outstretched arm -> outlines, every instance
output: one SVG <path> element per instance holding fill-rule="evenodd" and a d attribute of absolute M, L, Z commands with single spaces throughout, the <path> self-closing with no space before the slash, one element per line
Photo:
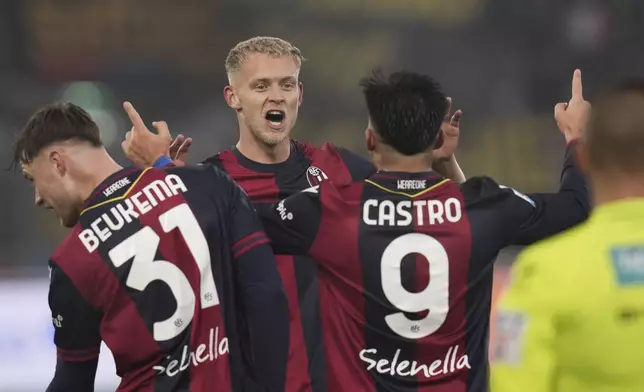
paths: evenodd
<path fill-rule="evenodd" d="M 258 205 L 257 210 L 275 253 L 280 254 L 306 254 L 309 250 L 316 238 L 321 219 L 322 210 L 320 196 L 321 186 L 318 185 L 304 190 L 274 204 L 270 205 Z"/>
<path fill-rule="evenodd" d="M 562 171 L 560 190 L 556 193 L 543 193 L 527 194 L 523 201 L 515 197 L 515 206 L 512 210 L 512 215 L 523 215 L 521 227 L 512 243 L 519 245 L 527 245 L 554 235 L 583 221 L 587 218 L 590 211 L 590 201 L 586 181 L 574 162 L 574 141 L 566 149 L 566 154 Z"/>

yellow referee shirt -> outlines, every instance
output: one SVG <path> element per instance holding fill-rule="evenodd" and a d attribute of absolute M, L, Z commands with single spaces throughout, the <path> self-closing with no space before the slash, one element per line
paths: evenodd
<path fill-rule="evenodd" d="M 496 318 L 496 339 L 492 351 L 491 392 L 644 392 L 644 197 L 615 202 L 597 207 L 586 222 L 564 233 L 530 247 L 523 251 L 513 268 L 510 286 L 500 303 Z"/>

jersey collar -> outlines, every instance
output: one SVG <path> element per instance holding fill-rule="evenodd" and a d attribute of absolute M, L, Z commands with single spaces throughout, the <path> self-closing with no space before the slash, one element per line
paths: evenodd
<path fill-rule="evenodd" d="M 107 177 L 91 192 L 89 197 L 85 201 L 83 207 L 85 209 L 93 204 L 99 203 L 109 198 L 105 192 L 108 187 L 122 178 L 134 176 L 133 181 L 142 170 L 133 166 L 128 167 L 125 167 Z M 122 187 L 126 189 L 119 189 L 114 192 L 114 196 L 118 196 L 128 189 L 130 187 Z"/>
<path fill-rule="evenodd" d="M 279 172 L 293 164 L 297 159 L 298 152 L 296 143 L 292 140 L 290 142 L 290 153 L 288 158 L 284 162 L 269 164 L 271 163 L 260 163 L 252 160 L 243 155 L 235 145 L 231 150 L 232 152 L 237 159 L 240 165 L 245 168 L 255 172 L 266 173 L 274 173 Z"/>
<path fill-rule="evenodd" d="M 364 181 L 369 184 L 389 193 L 407 196 L 413 198 L 424 194 L 449 181 L 436 173 L 432 171 L 415 173 L 403 172 L 379 171 L 370 178 Z"/>

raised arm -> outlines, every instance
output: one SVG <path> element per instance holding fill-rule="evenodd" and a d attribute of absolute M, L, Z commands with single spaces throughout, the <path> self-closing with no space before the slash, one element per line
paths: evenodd
<path fill-rule="evenodd" d="M 526 214 L 521 229 L 517 234 L 514 243 L 522 245 L 532 243 L 550 236 L 575 225 L 586 219 L 590 210 L 590 203 L 587 185 L 583 175 L 576 166 L 574 154 L 577 140 L 584 135 L 590 112 L 590 104 L 584 100 L 581 71 L 576 69 L 573 74 L 571 86 L 571 97 L 568 103 L 559 103 L 555 105 L 555 120 L 566 141 L 566 152 L 561 177 L 561 183 L 559 192 L 552 194 L 539 193 L 527 195 L 534 207 L 531 215 Z M 523 205 L 523 209 L 517 206 L 515 214 L 525 214 L 527 206 Z"/>
<path fill-rule="evenodd" d="M 522 245 L 527 245 L 554 235 L 583 221 L 587 218 L 590 211 L 590 203 L 588 189 L 584 177 L 576 166 L 574 160 L 574 141 L 566 149 L 566 154 L 562 171 L 560 187 L 558 193 L 542 193 L 528 194 L 523 197 L 515 198 L 514 207 L 509 207 L 509 213 L 515 217 L 522 220 L 521 227 L 514 239 L 513 244 Z M 522 196 L 516 191 L 517 196 Z"/>

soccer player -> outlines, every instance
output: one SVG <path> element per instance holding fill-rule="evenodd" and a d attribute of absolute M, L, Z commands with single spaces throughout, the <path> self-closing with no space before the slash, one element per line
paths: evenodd
<path fill-rule="evenodd" d="M 607 93 L 594 103 L 588 132 L 578 147 L 580 167 L 586 172 L 590 183 L 595 209 L 586 223 L 525 250 L 514 265 L 511 285 L 501 302 L 496 323 L 498 342 L 493 350 L 492 386 L 494 392 L 549 392 L 558 391 L 581 392 L 644 392 L 644 81 L 625 83 Z"/>
<path fill-rule="evenodd" d="M 112 160 L 102 145 L 97 126 L 84 110 L 72 104 L 54 104 L 37 111 L 19 134 L 14 149 L 14 163 L 22 166 L 24 176 L 34 184 L 36 205 L 54 210 L 64 226 L 73 229 L 49 259 L 51 278 L 49 300 L 55 327 L 55 341 L 58 357 L 55 375 L 48 392 L 93 392 L 100 344 L 103 340 L 114 355 L 118 374 L 123 378 L 118 391 L 206 391 L 283 391 L 288 351 L 288 306 L 272 250 L 249 201 L 241 189 L 216 167 L 152 169 L 122 168 Z"/>
<path fill-rule="evenodd" d="M 341 188 L 326 181 L 279 202 L 270 209 L 260 207 L 265 229 L 278 253 L 310 254 L 318 263 L 323 337 L 327 355 L 326 367 L 329 391 L 338 392 L 407 391 L 446 392 L 486 392 L 488 385 L 487 346 L 494 260 L 500 249 L 508 245 L 530 243 L 554 234 L 580 222 L 587 216 L 589 203 L 584 180 L 573 164 L 571 148 L 567 148 L 560 190 L 553 194 L 524 194 L 496 183 L 489 177 L 473 178 L 460 185 L 444 178 L 431 170 L 432 151 L 447 104 L 438 84 L 426 75 L 400 72 L 385 78 L 378 74 L 362 82 L 370 119 L 366 132 L 366 145 L 379 171 L 369 179 Z M 580 129 L 559 123 L 568 143 L 579 137 Z"/>
<path fill-rule="evenodd" d="M 264 203 L 272 204 L 278 200 L 328 179 L 340 186 L 363 180 L 375 170 L 370 163 L 345 149 L 326 143 L 319 147 L 291 140 L 290 135 L 296 121 L 303 94 L 302 84 L 298 78 L 303 59 L 300 50 L 288 42 L 274 37 L 256 37 L 237 44 L 230 52 L 225 63 L 229 84 L 224 90 L 225 101 L 236 113 L 239 125 L 239 142 L 232 148 L 219 153 L 203 161 L 225 171 L 241 186 L 256 205 Z M 334 391 L 327 388 L 325 348 L 322 344 L 319 297 L 318 270 L 314 261 L 308 256 L 277 255 L 277 262 L 289 301 L 292 320 L 291 327 L 291 350 L 288 363 L 287 392 L 319 392 Z M 157 122 L 158 134 L 147 132 L 130 132 L 123 143 L 123 149 L 130 160 L 141 166 L 164 165 L 168 163 L 169 148 L 171 139 L 165 123 Z M 460 111 L 456 111 L 445 126 L 444 146 L 435 153 L 435 164 L 447 177 L 461 179 L 463 175 L 449 147 L 457 140 Z M 191 140 L 179 135 L 175 141 L 174 147 Z"/>

